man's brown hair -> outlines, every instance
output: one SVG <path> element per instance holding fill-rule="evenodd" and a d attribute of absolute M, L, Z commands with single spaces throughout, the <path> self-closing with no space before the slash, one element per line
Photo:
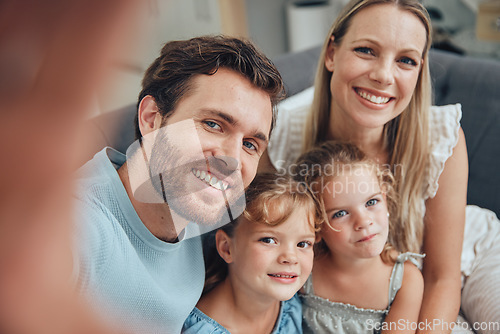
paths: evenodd
<path fill-rule="evenodd" d="M 271 129 L 272 131 L 276 117 L 276 105 L 282 98 L 284 94 L 283 82 L 280 74 L 272 62 L 249 41 L 236 38 L 220 36 L 204 36 L 188 40 L 168 42 L 162 49 L 160 56 L 153 62 L 147 70 L 142 82 L 142 87 L 138 100 L 138 108 L 142 99 L 148 95 L 153 97 L 163 118 L 170 116 L 179 101 L 189 91 L 191 79 L 195 76 L 200 74 L 211 75 L 215 74 L 219 68 L 226 68 L 234 71 L 242 75 L 250 81 L 253 85 L 269 94 L 273 110 Z M 142 137 L 139 129 L 137 115 L 135 121 L 135 134 L 137 139 Z"/>

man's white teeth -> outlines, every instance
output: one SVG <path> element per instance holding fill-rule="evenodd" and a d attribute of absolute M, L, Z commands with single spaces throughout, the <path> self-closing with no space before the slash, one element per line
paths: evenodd
<path fill-rule="evenodd" d="M 390 99 L 391 98 L 379 96 L 377 97 L 373 95 L 367 93 L 363 91 L 357 91 L 358 95 L 367 100 L 373 103 L 379 104 L 383 104 L 387 103 Z"/>
<path fill-rule="evenodd" d="M 203 181 L 214 188 L 215 188 L 222 191 L 222 190 L 226 190 L 228 188 L 228 184 L 225 182 L 221 180 L 219 180 L 214 176 L 207 172 L 198 170 L 196 169 L 192 169 L 192 173 L 199 179 Z"/>

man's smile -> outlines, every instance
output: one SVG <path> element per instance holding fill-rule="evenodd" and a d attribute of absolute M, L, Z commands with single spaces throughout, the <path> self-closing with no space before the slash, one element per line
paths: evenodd
<path fill-rule="evenodd" d="M 196 168 L 192 168 L 192 172 L 196 177 L 210 186 L 221 191 L 226 190 L 228 187 L 228 183 L 224 181 L 220 180 L 215 176 L 210 173 L 210 172 L 197 169 Z"/>

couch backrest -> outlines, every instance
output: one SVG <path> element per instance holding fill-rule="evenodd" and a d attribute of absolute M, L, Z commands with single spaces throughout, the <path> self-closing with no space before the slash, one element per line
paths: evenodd
<path fill-rule="evenodd" d="M 500 218 L 500 61 L 482 59 L 460 56 L 437 50 L 431 50 L 430 55 L 431 74 L 433 82 L 435 105 L 441 105 L 461 102 L 463 111 L 462 126 L 466 137 L 469 163 L 468 203 L 492 209 Z M 90 153 L 89 157 L 105 146 L 111 146 L 124 153 L 134 139 L 133 121 L 136 111 L 135 106 L 131 106 L 97 117 L 88 124 L 96 143 Z M 274 61 L 283 77 L 288 96 L 291 96 L 311 86 L 313 82 L 321 47 L 279 56 Z"/>

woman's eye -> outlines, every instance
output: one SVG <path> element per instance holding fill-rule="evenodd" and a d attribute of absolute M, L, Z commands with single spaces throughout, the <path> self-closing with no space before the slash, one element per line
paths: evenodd
<path fill-rule="evenodd" d="M 378 203 L 380 201 L 377 199 L 369 199 L 371 200 L 367 201 L 366 206 L 372 206 Z"/>
<path fill-rule="evenodd" d="M 256 147 L 252 142 L 248 141 L 244 141 L 243 144 L 245 147 L 251 150 L 252 150 L 256 151 L 257 149 Z"/>
<path fill-rule="evenodd" d="M 302 248 L 308 248 L 314 245 L 309 241 L 302 241 L 297 244 L 297 247 Z"/>
<path fill-rule="evenodd" d="M 365 47 L 359 47 L 354 49 L 356 52 L 366 54 L 371 55 L 373 54 L 373 50 L 371 48 Z"/>
<path fill-rule="evenodd" d="M 336 218 L 340 218 L 348 214 L 347 213 L 345 210 L 340 210 L 342 211 L 339 211 L 334 214 L 333 214 L 332 218 L 334 219 Z"/>
<path fill-rule="evenodd" d="M 406 65 L 415 66 L 417 65 L 417 62 L 416 61 L 412 59 L 407 57 L 403 57 L 400 61 L 402 63 Z"/>
<path fill-rule="evenodd" d="M 204 121 L 205 124 L 209 127 L 215 129 L 220 130 L 221 128 L 219 124 L 213 121 Z"/>
<path fill-rule="evenodd" d="M 267 244 L 275 244 L 277 243 L 275 239 L 271 237 L 265 237 L 258 240 L 261 242 Z"/>

